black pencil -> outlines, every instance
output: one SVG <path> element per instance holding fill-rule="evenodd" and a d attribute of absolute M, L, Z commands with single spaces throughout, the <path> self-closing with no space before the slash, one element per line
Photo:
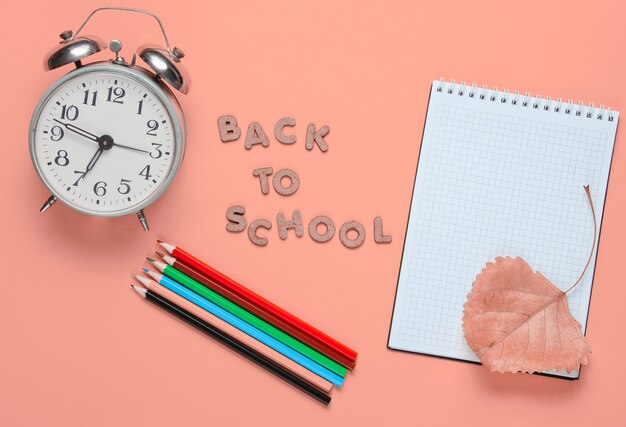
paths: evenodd
<path fill-rule="evenodd" d="M 131 285 L 136 292 L 145 299 L 182 320 L 231 349 L 245 357 L 301 390 L 325 405 L 330 403 L 331 397 L 311 385 L 273 361 L 237 339 L 226 333 L 214 327 L 198 317 L 158 294 L 143 288 Z"/>

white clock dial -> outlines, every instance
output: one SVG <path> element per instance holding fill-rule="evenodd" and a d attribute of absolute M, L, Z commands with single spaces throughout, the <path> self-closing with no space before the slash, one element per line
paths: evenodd
<path fill-rule="evenodd" d="M 183 127 L 177 113 L 177 107 L 162 87 L 139 71 L 117 65 L 101 65 L 77 70 L 59 81 L 43 98 L 33 117 L 31 129 L 31 153 L 40 177 L 53 193 L 68 205 L 82 212 L 106 216 L 116 216 L 138 211 L 156 199 L 169 184 L 180 164 L 184 144 Z"/>

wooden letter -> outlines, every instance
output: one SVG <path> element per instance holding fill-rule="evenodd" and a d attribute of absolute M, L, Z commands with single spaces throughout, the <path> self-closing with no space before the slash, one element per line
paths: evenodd
<path fill-rule="evenodd" d="M 284 196 L 289 196 L 293 194 L 298 190 L 300 182 L 298 176 L 293 170 L 285 168 L 280 170 L 274 175 L 273 180 L 273 186 L 276 192 Z M 290 180 L 290 184 L 287 188 L 282 186 L 282 178 L 287 176 Z"/>
<path fill-rule="evenodd" d="M 257 168 L 253 170 L 253 176 L 259 176 L 261 189 L 262 194 L 269 194 L 269 183 L 268 176 L 273 173 L 273 169 L 270 167 L 266 167 L 264 168 Z"/>
<path fill-rule="evenodd" d="M 274 128 L 274 135 L 276 139 L 280 142 L 284 144 L 292 144 L 297 141 L 297 137 L 294 135 L 285 135 L 283 132 L 284 127 L 288 126 L 292 127 L 296 125 L 296 120 L 291 117 L 285 117 L 277 121 Z"/>
<path fill-rule="evenodd" d="M 245 216 L 245 209 L 243 206 L 235 205 L 227 209 L 226 213 L 226 217 L 229 222 L 226 226 L 227 231 L 232 232 L 240 232 L 246 229 L 247 222 Z"/>
<path fill-rule="evenodd" d="M 259 237 L 256 232 L 258 228 L 264 228 L 268 230 L 272 229 L 272 225 L 270 221 L 266 219 L 257 219 L 250 224 L 248 228 L 248 236 L 251 242 L 259 246 L 266 246 L 268 243 L 268 239 L 263 237 Z"/>
<path fill-rule="evenodd" d="M 307 150 L 312 150 L 314 147 L 314 143 L 317 144 L 322 152 L 326 152 L 328 150 L 328 146 L 324 139 L 331 129 L 326 125 L 322 127 L 316 132 L 316 126 L 313 124 L 309 124 L 307 128 L 307 132 L 306 137 L 305 146 Z"/>
<path fill-rule="evenodd" d="M 384 235 L 383 232 L 383 221 L 381 217 L 375 217 L 374 222 L 374 235 L 375 233 L 374 239 L 376 243 L 389 243 L 393 240 L 392 239 L 391 235 Z"/>
<path fill-rule="evenodd" d="M 268 138 L 260 124 L 256 122 L 251 122 L 247 129 L 246 140 L 244 145 L 247 150 L 249 150 L 255 145 L 260 144 L 265 147 L 269 147 L 269 142 Z"/>
<path fill-rule="evenodd" d="M 322 243 L 329 241 L 333 237 L 335 233 L 335 226 L 333 222 L 329 217 L 325 216 L 317 216 L 311 220 L 308 226 L 308 230 L 309 234 L 313 240 Z M 317 230 L 319 224 L 325 224 L 326 230 L 324 234 L 319 234 Z"/>
<path fill-rule="evenodd" d="M 362 245 L 365 239 L 365 229 L 359 222 L 355 221 L 348 221 L 341 226 L 339 236 L 342 243 L 348 248 L 357 248 Z M 349 239 L 347 233 L 351 230 L 355 230 L 358 234 L 355 239 Z"/>
<path fill-rule="evenodd" d="M 241 129 L 237 125 L 237 121 L 235 117 L 231 115 L 224 115 L 218 117 L 217 122 L 221 141 L 224 142 L 235 141 L 240 137 L 241 133 Z"/>
<path fill-rule="evenodd" d="M 299 238 L 303 236 L 303 228 L 301 214 L 299 210 L 295 210 L 292 216 L 292 220 L 287 221 L 283 213 L 277 213 L 277 220 L 278 230 L 279 236 L 281 240 L 285 240 L 287 237 L 289 229 L 294 229 L 297 237 Z"/>

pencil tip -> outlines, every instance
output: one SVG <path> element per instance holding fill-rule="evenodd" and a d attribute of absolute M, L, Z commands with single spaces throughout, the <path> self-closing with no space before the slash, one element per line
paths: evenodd
<path fill-rule="evenodd" d="M 176 246 L 170 244 L 159 240 L 159 245 L 164 249 L 170 254 L 176 249 Z"/>
<path fill-rule="evenodd" d="M 144 287 L 149 288 L 150 286 L 151 279 L 141 275 L 138 275 L 134 278 L 141 283 Z"/>
<path fill-rule="evenodd" d="M 146 273 L 148 273 L 150 270 L 146 268 L 143 268 L 143 272 Z"/>
<path fill-rule="evenodd" d="M 165 255 L 163 253 L 156 251 L 155 252 L 159 257 L 163 258 Z"/>
<path fill-rule="evenodd" d="M 146 298 L 147 290 L 148 289 L 146 289 L 132 285 L 131 285 L 134 290 L 143 298 Z"/>
<path fill-rule="evenodd" d="M 152 258 L 148 257 L 145 258 L 151 263 L 153 263 L 156 261 Z"/>
<path fill-rule="evenodd" d="M 159 239 L 157 239 L 157 243 L 160 243 L 158 244 L 163 243 L 163 241 Z"/>

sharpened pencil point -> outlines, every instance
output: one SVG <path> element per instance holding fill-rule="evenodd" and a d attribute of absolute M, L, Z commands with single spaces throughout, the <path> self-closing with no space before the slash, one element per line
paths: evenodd
<path fill-rule="evenodd" d="M 167 251 L 167 253 L 172 254 L 172 253 L 176 248 L 176 246 L 160 241 L 159 244 L 161 247 Z"/>
<path fill-rule="evenodd" d="M 173 257 L 168 255 L 164 255 L 163 257 L 163 261 L 164 261 L 171 266 L 173 266 L 176 261 L 177 260 Z"/>
<path fill-rule="evenodd" d="M 148 290 L 134 285 L 133 285 L 130 286 L 143 298 L 146 298 L 147 291 Z"/>
<path fill-rule="evenodd" d="M 152 258 L 148 257 L 145 258 L 151 263 L 153 263 L 156 261 Z"/>
<path fill-rule="evenodd" d="M 150 279 L 144 276 L 140 275 L 136 275 L 135 278 L 138 281 L 144 286 L 147 288 L 150 288 L 150 283 L 152 279 Z"/>
<path fill-rule="evenodd" d="M 163 253 L 156 251 L 155 252 L 159 257 L 163 258 L 165 255 Z"/>
<path fill-rule="evenodd" d="M 157 239 L 157 243 L 161 244 L 162 242 L 163 244 L 163 241 L 159 239 Z"/>
<path fill-rule="evenodd" d="M 146 268 L 143 268 L 143 272 L 146 273 L 148 273 L 150 270 Z"/>

